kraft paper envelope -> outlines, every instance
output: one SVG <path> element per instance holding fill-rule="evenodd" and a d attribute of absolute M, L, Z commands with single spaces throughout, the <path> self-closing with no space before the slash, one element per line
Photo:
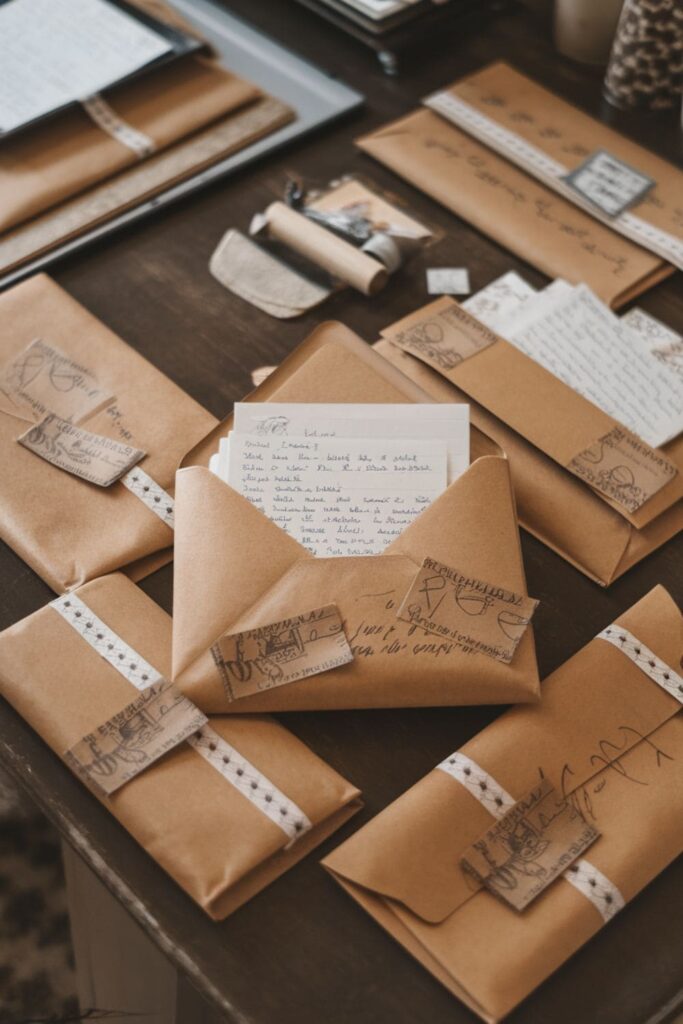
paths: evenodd
<path fill-rule="evenodd" d="M 229 426 L 224 422 L 188 458 L 176 478 L 176 522 L 174 564 L 173 680 L 206 712 L 229 712 L 501 703 L 537 700 L 538 680 L 532 629 L 528 625 L 509 665 L 457 644 L 441 644 L 441 639 L 395 616 L 425 558 L 431 558 L 464 574 L 524 596 L 526 591 L 508 464 L 488 441 L 476 432 L 471 439 L 475 462 L 380 555 L 354 558 L 316 558 L 203 465 Z M 209 649 L 224 635 L 273 624 L 330 605 L 337 605 L 355 659 L 342 666 L 233 700 Z M 319 326 L 250 397 L 251 401 L 324 402 L 430 402 L 429 396 L 374 353 L 367 345 L 341 324 L 329 323 Z"/>
<path fill-rule="evenodd" d="M 449 298 L 433 302 L 386 329 L 375 349 L 438 401 L 469 402 L 472 422 L 500 445 L 509 457 L 521 525 L 597 582 L 607 585 L 683 528 L 683 435 L 664 446 L 658 454 L 677 471 L 666 484 L 632 513 L 566 469 L 573 456 L 613 430 L 617 423 L 505 340 L 490 332 Z M 495 341 L 452 367 L 438 358 L 440 343 L 426 347 L 419 341 L 426 333 L 436 336 L 429 325 L 437 325 L 440 332 L 453 311 L 462 321 L 462 330 L 480 331 Z M 459 342 L 447 332 L 442 339 L 444 346 Z"/>
<path fill-rule="evenodd" d="M 173 542 L 171 494 L 175 471 L 183 455 L 217 422 L 214 418 L 54 283 L 41 274 L 0 295 L 0 448 L 4 470 L 0 487 L 0 536 L 58 593 L 167 549 Z M 57 468 L 22 446 L 15 440 L 31 425 L 2 393 L 6 368 L 25 361 L 22 354 L 37 339 L 66 358 L 66 371 L 51 376 L 56 402 L 63 402 L 76 392 L 80 376 L 96 382 L 104 402 L 78 423 L 91 432 L 131 444 L 147 453 L 130 477 L 139 477 L 134 490 L 119 481 L 104 489 Z"/>
<path fill-rule="evenodd" d="M 576 206 L 431 110 L 421 109 L 358 139 L 360 148 L 512 252 L 552 278 L 561 277 L 573 283 L 586 282 L 601 299 L 616 309 L 673 272 L 671 267 L 661 259 L 613 231 Z"/>
<path fill-rule="evenodd" d="M 683 682 L 679 674 L 683 635 L 683 618 L 667 591 L 658 586 L 616 621 L 610 632 L 612 642 L 629 632 L 622 650 L 608 639 L 595 638 L 544 682 L 540 705 L 510 710 L 445 761 L 324 860 L 325 867 L 386 930 L 458 997 L 487 1022 L 499 1021 L 575 952 L 683 850 L 683 714 L 674 693 Z M 602 834 L 583 856 L 521 913 L 508 906 L 464 874 L 459 859 L 503 812 L 538 783 L 541 775 L 554 786 L 561 806 L 565 798 Z"/>
<path fill-rule="evenodd" d="M 201 731 L 216 750 L 183 742 L 102 802 L 154 859 L 212 918 L 221 920 L 292 866 L 359 809 L 359 792 L 284 728 L 266 717 L 214 718 Z M 62 612 L 50 604 L 0 634 L 0 691 L 59 756 L 140 695 L 140 669 L 169 674 L 171 624 L 169 616 L 126 577 L 116 574 L 87 583 L 76 592 L 57 599 Z M 288 832 L 276 824 L 282 808 L 296 820 Z M 81 620 L 69 620 L 64 602 L 78 600 Z M 130 678 L 114 665 L 125 651 L 124 666 L 137 659 Z M 114 644 L 117 656 L 108 661 L 108 643 Z M 83 634 L 71 623 L 85 621 Z"/>

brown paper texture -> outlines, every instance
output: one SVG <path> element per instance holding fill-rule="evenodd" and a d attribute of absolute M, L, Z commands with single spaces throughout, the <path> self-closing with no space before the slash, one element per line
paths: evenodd
<path fill-rule="evenodd" d="M 599 836 L 597 829 L 586 822 L 570 801 L 560 795 L 545 778 L 524 796 L 500 819 L 493 824 L 462 856 L 460 864 L 491 892 L 517 910 L 523 910 L 570 866 Z"/>
<path fill-rule="evenodd" d="M 334 669 L 353 660 L 353 655 L 347 641 L 338 609 L 332 604 L 297 616 L 236 634 L 221 636 L 211 650 L 220 673 L 228 696 L 232 700 Z"/>
<path fill-rule="evenodd" d="M 588 483 L 596 490 L 612 499 L 631 512 L 635 512 L 655 494 L 668 484 L 678 473 L 677 467 L 661 453 L 647 445 L 625 428 L 617 427 L 576 455 L 568 465 L 569 470 Z"/>
<path fill-rule="evenodd" d="M 83 738 L 64 754 L 65 761 L 86 783 L 106 795 L 110 795 L 135 777 L 206 724 L 207 718 L 178 691 L 174 684 L 164 680 L 147 688 L 133 701 Z"/>
<path fill-rule="evenodd" d="M 359 809 L 359 792 L 283 727 L 267 717 L 214 717 L 209 725 L 305 813 L 313 827 L 287 849 L 290 838 L 189 745 L 181 744 L 106 799 L 106 807 L 168 874 L 212 917 L 222 919 L 287 870 Z M 59 756 L 137 697 L 136 689 L 92 648 L 53 607 L 47 606 L 0 634 L 0 692 Z M 119 573 L 90 582 L 76 591 L 79 597 L 98 618 L 166 678 L 170 676 L 171 619 L 149 597 Z"/>
<path fill-rule="evenodd" d="M 448 639 L 505 663 L 510 662 L 537 606 L 537 601 L 473 577 L 466 576 L 457 570 L 426 557 L 397 613 L 397 617 L 405 622 L 418 625 L 431 634 Z"/>
<path fill-rule="evenodd" d="M 176 515 L 174 577 L 173 679 L 206 713 L 374 707 L 424 706 L 537 700 L 538 687 L 532 628 L 527 629 L 509 666 L 396 618 L 396 613 L 426 555 L 523 596 L 526 592 L 508 465 L 499 455 L 480 454 L 497 450 L 478 437 L 473 438 L 474 463 L 380 555 L 354 558 L 315 558 L 243 497 L 203 467 L 208 454 L 217 448 L 219 435 L 229 428 L 226 422 L 189 456 L 176 479 Z M 319 608 L 333 603 L 338 607 L 354 660 L 334 670 L 229 702 L 209 650 L 219 637 L 289 618 L 303 608 Z M 309 402 L 394 402 L 429 401 L 429 397 L 369 349 L 367 345 L 340 324 L 322 324 L 253 394 L 252 399 Z M 200 521 L 211 527 L 197 530 Z"/>
<path fill-rule="evenodd" d="M 601 299 L 616 309 L 672 272 L 672 268 L 662 260 L 614 232 L 582 210 L 430 110 L 422 109 L 388 124 L 356 141 L 361 149 L 487 235 L 552 278 L 561 277 L 575 284 L 586 282 Z"/>
<path fill-rule="evenodd" d="M 486 1021 L 499 1021 L 606 924 L 596 905 L 564 879 L 558 879 L 519 915 L 454 867 L 468 848 L 492 825 L 495 815 L 457 779 L 437 768 L 330 855 L 324 865 L 379 922 L 460 999 Z M 459 753 L 473 762 L 517 800 L 537 784 L 541 775 L 601 834 L 584 857 L 630 901 L 683 851 L 680 819 L 683 812 L 683 717 L 679 703 L 612 644 L 596 638 L 545 680 L 540 704 L 510 710 L 466 744 Z M 683 647 L 683 616 L 666 591 L 659 586 L 616 620 L 669 665 L 677 667 Z"/>
<path fill-rule="evenodd" d="M 121 478 L 146 455 L 144 451 L 88 431 L 50 413 L 42 420 L 17 438 L 18 443 L 56 467 L 98 486 L 107 487 Z"/>
<path fill-rule="evenodd" d="M 0 295 L 0 366 L 12 365 L 34 339 L 41 338 L 97 380 L 97 386 L 116 400 L 80 422 L 87 430 L 148 453 L 139 465 L 159 486 L 172 493 L 175 470 L 183 455 L 215 425 L 215 419 L 47 277 L 39 275 Z M 25 421 L 0 409 L 0 451 L 4 470 L 0 487 L 0 535 L 54 590 L 61 591 L 170 547 L 174 532 L 120 482 L 103 489 L 60 471 L 15 442 L 25 427 Z"/>

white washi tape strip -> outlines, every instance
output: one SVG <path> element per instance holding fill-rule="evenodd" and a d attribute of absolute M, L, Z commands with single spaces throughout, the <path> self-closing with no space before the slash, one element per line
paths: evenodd
<path fill-rule="evenodd" d="M 290 840 L 287 848 L 313 825 L 302 810 L 233 747 L 208 725 L 204 727 L 186 742 L 244 796 L 287 835 Z M 51 602 L 51 606 L 113 667 L 140 691 L 163 679 L 162 675 L 96 616 L 80 598 L 73 594 L 66 594 Z"/>
<path fill-rule="evenodd" d="M 601 639 L 610 643 L 620 650 L 645 673 L 648 677 L 683 705 L 683 678 L 678 673 L 627 630 L 613 623 L 597 635 L 596 639 Z"/>
<path fill-rule="evenodd" d="M 495 818 L 500 819 L 516 802 L 510 794 L 475 762 L 464 754 L 456 752 L 437 765 L 438 769 L 450 775 L 464 786 Z M 586 859 L 580 859 L 563 873 L 563 877 L 568 881 L 594 905 L 606 922 L 624 906 L 625 902 L 617 887 Z"/>
<path fill-rule="evenodd" d="M 144 159 L 156 151 L 156 144 L 149 136 L 124 121 L 101 95 L 96 93 L 81 100 L 81 106 L 97 126 L 123 145 L 134 152 L 138 159 Z"/>
<path fill-rule="evenodd" d="M 656 227 L 627 211 L 615 217 L 610 217 L 588 201 L 582 201 L 575 190 L 560 180 L 569 172 L 569 168 L 550 157 L 540 149 L 504 127 L 452 93 L 438 92 L 428 97 L 423 103 L 454 123 L 523 169 L 532 173 L 551 188 L 601 221 L 679 268 L 683 270 L 683 242 L 670 233 Z"/>
<path fill-rule="evenodd" d="M 208 726 L 204 726 L 196 735 L 186 741 L 244 796 L 294 841 L 313 826 L 301 809 L 264 776 L 215 731 Z"/>
<path fill-rule="evenodd" d="M 138 467 L 135 467 L 121 478 L 120 482 L 135 495 L 168 526 L 172 529 L 174 528 L 174 499 L 144 471 Z"/>

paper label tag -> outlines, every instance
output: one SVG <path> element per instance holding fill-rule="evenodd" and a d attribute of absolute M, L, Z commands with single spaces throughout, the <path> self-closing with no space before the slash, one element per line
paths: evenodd
<path fill-rule="evenodd" d="M 75 362 L 62 352 L 39 339 L 35 339 L 9 364 L 0 371 L 0 402 L 3 409 L 20 418 L 33 422 L 39 421 L 51 412 L 66 420 L 78 421 L 100 409 L 112 400 L 113 396 L 99 386 L 95 377 L 89 370 Z"/>
<path fill-rule="evenodd" d="M 656 184 L 655 180 L 639 171 L 607 151 L 600 149 L 593 153 L 578 167 L 562 178 L 573 190 L 611 217 L 616 217 L 630 207 L 640 202 L 644 197 Z"/>
<path fill-rule="evenodd" d="M 557 792 L 547 779 L 543 780 L 495 822 L 462 856 L 461 865 L 495 895 L 520 912 L 528 906 L 545 888 L 566 871 L 599 836 L 597 829 L 587 823 L 571 802 Z"/>
<path fill-rule="evenodd" d="M 55 466 L 96 485 L 106 487 L 115 482 L 145 456 L 145 451 L 122 444 L 107 437 L 89 432 L 53 414 L 49 414 L 39 423 L 32 427 L 17 439 L 20 444 Z"/>
<path fill-rule="evenodd" d="M 282 685 L 341 666 L 353 660 L 353 655 L 344 632 L 341 618 L 336 605 L 328 605 L 304 614 L 246 631 L 221 637 L 211 650 L 222 677 L 226 691 L 231 700 Z"/>
<path fill-rule="evenodd" d="M 392 342 L 402 349 L 416 356 L 435 369 L 441 371 L 452 370 L 465 360 L 498 341 L 498 336 L 478 321 L 459 305 L 451 300 L 442 300 L 429 306 L 419 314 L 401 322 L 381 333 Z"/>
<path fill-rule="evenodd" d="M 430 295 L 470 295 L 470 286 L 469 273 L 466 268 L 428 268 L 426 272 L 427 280 L 427 290 Z"/>
<path fill-rule="evenodd" d="M 101 793 L 110 795 L 168 752 L 190 737 L 208 721 L 207 717 L 181 693 L 173 683 L 164 680 L 148 687 L 131 703 L 83 738 L 64 755 L 67 764 L 87 783 Z"/>
<path fill-rule="evenodd" d="M 661 453 L 650 447 L 633 434 L 621 427 L 616 427 L 572 459 L 567 468 L 602 494 L 612 499 L 630 512 L 635 512 L 649 499 L 671 481 L 677 473 L 677 467 Z"/>
<path fill-rule="evenodd" d="M 536 608 L 538 601 L 463 574 L 430 558 L 426 557 L 397 613 L 399 619 L 419 626 L 429 633 L 448 638 L 468 648 L 506 663 L 510 662 Z"/>

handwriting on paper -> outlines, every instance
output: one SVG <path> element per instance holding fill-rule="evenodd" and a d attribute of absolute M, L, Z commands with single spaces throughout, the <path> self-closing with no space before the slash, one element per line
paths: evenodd
<path fill-rule="evenodd" d="M 61 418 L 76 422 L 92 414 L 112 400 L 111 394 L 100 387 L 94 374 L 59 350 L 39 339 L 34 339 L 25 349 L 0 371 L 0 402 L 5 410 L 18 417 L 32 422 L 40 420 L 49 413 L 54 413 Z"/>
<path fill-rule="evenodd" d="M 145 451 L 118 442 L 107 437 L 87 431 L 50 413 L 39 423 L 32 427 L 17 439 L 18 443 L 53 465 L 91 483 L 106 488 L 119 479 L 145 456 Z"/>
<path fill-rule="evenodd" d="M 677 467 L 661 453 L 642 443 L 640 439 L 619 427 L 615 428 L 572 459 L 567 468 L 601 493 L 612 499 L 631 513 L 635 512 L 648 500 L 671 481 L 677 475 Z"/>

